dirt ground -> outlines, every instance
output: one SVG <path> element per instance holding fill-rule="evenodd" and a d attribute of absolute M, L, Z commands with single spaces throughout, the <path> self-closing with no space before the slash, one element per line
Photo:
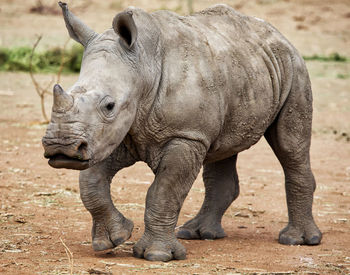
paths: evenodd
<path fill-rule="evenodd" d="M 213 241 L 181 241 L 188 250 L 187 260 L 166 263 L 141 260 L 132 257 L 132 245 L 140 238 L 144 228 L 143 221 L 145 195 L 153 179 L 152 171 L 142 162 L 122 171 L 114 178 L 111 190 L 115 204 L 122 213 L 136 224 L 130 241 L 109 252 L 94 253 L 91 247 L 91 218 L 79 198 L 78 171 L 51 169 L 44 158 L 41 142 L 46 126 L 39 123 L 42 119 L 39 101 L 28 73 L 0 73 L 0 274 L 117 274 L 130 273 L 149 274 L 153 273 L 170 274 L 251 274 L 255 273 L 302 274 L 350 274 L 350 63 L 308 61 L 314 95 L 314 121 L 311 153 L 313 170 L 318 184 L 314 200 L 314 217 L 324 235 L 320 246 L 284 246 L 277 243 L 278 232 L 286 225 L 287 217 L 282 169 L 264 139 L 249 150 L 241 153 L 238 158 L 238 171 L 240 178 L 241 194 L 227 211 L 223 219 L 223 225 L 228 237 Z M 350 57 L 350 1 L 332 1 L 300 0 L 296 1 L 258 0 L 254 1 L 221 1 L 229 4 L 244 13 L 262 18 L 272 23 L 287 36 L 303 55 L 338 53 Z M 28 11 L 37 1 L 2 0 L 0 8 L 0 46 L 32 45 L 36 34 L 44 34 L 42 46 L 61 46 L 68 37 L 61 16 L 32 14 Z M 69 1 L 77 9 L 76 13 L 98 32 L 108 28 L 115 13 L 128 5 L 138 6 L 150 11 L 161 8 L 171 9 L 181 13 L 188 13 L 186 1 L 137 0 L 123 1 Z M 179 225 L 194 216 L 199 209 L 204 195 L 203 183 L 200 175 L 187 198 L 180 215 Z M 68 87 L 77 79 L 78 75 L 64 75 L 61 82 L 63 87 Z M 215 3 L 214 1 L 194 0 L 194 11 Z M 40 82 L 44 84 L 50 81 L 51 75 L 37 75 Z M 50 110 L 52 98 L 48 97 L 46 104 Z M 51 5 L 52 1 L 42 1 Z M 66 254 L 68 248 L 72 255 Z"/>

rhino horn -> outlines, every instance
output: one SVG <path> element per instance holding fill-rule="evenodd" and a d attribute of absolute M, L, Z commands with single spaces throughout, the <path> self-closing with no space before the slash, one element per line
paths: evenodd
<path fill-rule="evenodd" d="M 63 113 L 71 109 L 73 105 L 74 101 L 72 96 L 65 92 L 60 85 L 56 84 L 53 89 L 53 104 L 52 111 L 58 113 Z"/>
<path fill-rule="evenodd" d="M 67 28 L 71 38 L 82 44 L 85 48 L 91 40 L 98 35 L 96 33 L 81 21 L 81 20 L 68 10 L 68 6 L 67 4 L 60 1 L 58 3 L 62 10 L 63 15 L 66 25 Z"/>

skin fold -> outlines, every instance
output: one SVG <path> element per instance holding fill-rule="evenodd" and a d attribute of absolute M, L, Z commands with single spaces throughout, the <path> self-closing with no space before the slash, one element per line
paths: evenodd
<path fill-rule="evenodd" d="M 146 12 L 136 8 L 129 8 L 115 16 L 111 28 L 100 34 L 96 33 L 69 11 L 66 4 L 59 2 L 70 36 L 85 47 L 79 80 L 65 92 L 58 84 L 54 88 L 54 101 L 51 121 L 43 138 L 43 146 L 50 165 L 54 167 L 80 170 L 80 191 L 82 200 L 93 219 L 92 237 L 94 250 L 98 251 L 112 248 L 122 243 L 131 236 L 133 224 L 116 209 L 110 196 L 110 182 L 118 171 L 139 161 L 147 163 L 154 173 L 155 178 L 147 193 L 145 215 L 145 232 L 133 249 L 134 256 L 151 260 L 167 261 L 186 258 L 186 249 L 175 237 L 175 228 L 181 207 L 202 166 L 205 189 L 205 198 L 199 213 L 179 229 L 176 236 L 183 239 L 214 239 L 226 236 L 221 224 L 222 215 L 239 194 L 239 183 L 236 167 L 238 153 L 249 148 L 264 135 L 284 169 L 289 221 L 287 227 L 280 232 L 279 243 L 293 245 L 305 244 L 310 245 L 319 244 L 322 236 L 313 219 L 312 206 L 315 182 L 310 166 L 310 149 L 312 114 L 312 96 L 310 80 L 303 60 L 295 48 L 271 25 L 260 19 L 242 15 L 226 5 L 217 5 L 186 17 L 167 11 Z"/>

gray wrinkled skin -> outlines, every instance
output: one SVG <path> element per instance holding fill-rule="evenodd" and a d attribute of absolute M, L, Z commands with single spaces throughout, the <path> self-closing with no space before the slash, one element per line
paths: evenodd
<path fill-rule="evenodd" d="M 217 5 L 185 18 L 169 11 L 146 12 L 136 8 L 129 8 L 115 17 L 112 28 L 101 34 L 95 33 L 69 11 L 66 4 L 60 3 L 68 30 L 72 38 L 84 45 L 85 49 L 79 80 L 66 92 L 57 84 L 54 89 L 54 102 L 52 118 L 43 141 L 46 156 L 53 167 L 79 169 L 81 199 L 93 218 L 92 240 L 94 250 L 105 250 L 119 245 L 130 237 L 134 225 L 114 207 L 110 194 L 110 182 L 118 171 L 139 161 L 145 161 L 155 174 L 155 180 L 147 192 L 144 234 L 134 247 L 134 256 L 154 260 L 185 259 L 186 250 L 176 238 L 174 231 L 182 204 L 200 170 L 204 166 L 205 199 L 197 216 L 183 225 L 177 233 L 179 239 L 214 239 L 226 236 L 221 224 L 222 215 L 240 192 L 236 167 L 237 154 L 253 145 L 264 135 L 284 169 L 289 219 L 288 225 L 280 232 L 279 242 L 283 244 L 320 244 L 321 233 L 313 221 L 312 205 L 315 182 L 310 166 L 309 156 L 312 114 L 312 98 L 310 81 L 304 62 L 294 47 L 273 27 L 262 20 L 242 15 L 226 5 Z"/>

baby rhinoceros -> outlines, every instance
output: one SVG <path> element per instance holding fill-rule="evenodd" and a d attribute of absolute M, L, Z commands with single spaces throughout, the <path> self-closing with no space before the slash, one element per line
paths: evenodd
<path fill-rule="evenodd" d="M 146 12 L 133 6 L 116 15 L 111 28 L 100 34 L 93 31 L 68 10 L 67 4 L 60 2 L 66 26 L 71 37 L 85 47 L 79 79 L 67 92 L 55 84 L 51 121 L 42 140 L 46 157 L 53 168 L 80 169 L 80 192 L 83 203 L 93 217 L 92 244 L 94 250 L 99 251 L 115 247 L 130 238 L 134 223 L 123 216 L 114 206 L 110 194 L 110 183 L 117 171 L 143 160 L 154 172 L 155 178 L 147 193 L 144 219 L 146 231 L 133 248 L 134 256 L 151 260 L 167 261 L 186 258 L 186 249 L 177 239 L 210 239 L 223 238 L 225 233 L 221 225 L 222 216 L 240 192 L 236 167 L 237 154 L 253 145 L 264 135 L 284 169 L 289 220 L 288 225 L 279 233 L 279 243 L 291 245 L 315 245 L 321 242 L 321 233 L 313 220 L 312 206 L 315 181 L 310 166 L 310 148 L 312 113 L 312 100 L 311 85 L 305 64 L 295 48 L 271 25 L 260 19 L 243 15 L 226 5 L 217 5 L 189 16 L 181 16 L 169 11 Z M 205 199 L 198 214 L 183 225 L 175 236 L 175 228 L 181 207 L 202 166 L 205 189 Z"/>

